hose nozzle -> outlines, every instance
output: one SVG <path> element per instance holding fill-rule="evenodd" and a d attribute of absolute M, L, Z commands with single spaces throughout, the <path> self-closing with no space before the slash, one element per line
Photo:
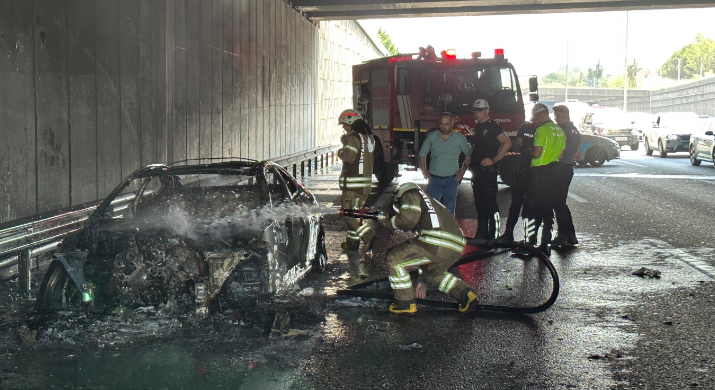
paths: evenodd
<path fill-rule="evenodd" d="M 385 215 L 382 211 L 369 209 L 365 207 L 359 209 L 351 208 L 346 209 L 341 207 L 339 214 L 341 216 L 345 216 L 355 218 L 360 220 L 361 225 L 364 219 L 369 219 L 379 221 L 385 220 Z"/>

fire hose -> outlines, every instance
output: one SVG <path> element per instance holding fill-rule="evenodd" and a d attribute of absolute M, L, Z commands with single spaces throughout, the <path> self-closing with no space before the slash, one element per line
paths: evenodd
<path fill-rule="evenodd" d="M 550 274 L 552 282 L 552 288 L 548 299 L 539 305 L 522 307 L 497 305 L 488 305 L 476 304 L 472 310 L 481 311 L 502 312 L 524 314 L 532 314 L 546 310 L 556 301 L 560 287 L 557 271 L 546 254 L 532 245 L 522 242 L 467 238 L 467 244 L 482 248 L 482 250 L 463 254 L 454 266 L 471 263 L 477 261 L 484 260 L 512 249 L 523 249 L 538 259 L 541 265 L 547 268 Z M 345 289 L 337 291 L 338 295 L 390 300 L 394 298 L 391 292 L 381 292 L 364 290 L 374 284 L 387 282 L 389 278 L 382 278 L 353 285 Z M 361 224 L 364 219 L 381 220 L 385 218 L 384 213 L 365 208 L 359 209 L 340 209 L 340 215 L 360 218 Z M 429 299 L 416 299 L 417 303 L 426 306 L 457 309 L 459 303 Z M 412 270 L 411 275 L 417 272 Z M 498 251 L 495 249 L 503 249 Z"/>

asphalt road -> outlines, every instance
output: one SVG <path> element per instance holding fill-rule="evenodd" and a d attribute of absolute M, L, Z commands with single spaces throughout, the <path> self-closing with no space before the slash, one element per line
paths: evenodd
<path fill-rule="evenodd" d="M 556 304 L 542 313 L 526 315 L 480 312 L 466 313 L 420 306 L 416 316 L 389 315 L 386 300 L 366 300 L 336 296 L 336 290 L 352 284 L 385 276 L 384 251 L 407 236 L 380 229 L 380 241 L 373 255 L 342 252 L 339 243 L 344 237 L 344 224 L 334 216 L 326 216 L 327 245 L 331 262 L 324 274 L 310 277 L 290 299 L 259 305 L 252 311 L 217 314 L 204 318 L 179 319 L 151 314 L 102 318 L 87 316 L 61 318 L 33 334 L 22 317 L 29 305 L 15 295 L 16 281 L 0 281 L 0 389 L 66 388 L 117 388 L 168 389 L 220 388 L 243 389 L 653 389 L 715 388 L 715 362 L 713 328 L 715 317 L 715 255 L 711 207 L 715 169 L 709 162 L 693 168 L 683 153 L 662 159 L 623 149 L 622 158 L 596 168 L 577 167 L 569 199 L 580 243 L 576 249 L 553 253 L 552 260 L 559 274 L 560 291 Z M 533 306 L 547 298 L 553 282 L 538 261 L 517 259 L 506 253 L 458 268 L 459 274 L 477 290 L 481 304 Z M 302 181 L 323 203 L 336 203 L 338 166 Z M 469 183 L 465 181 L 459 189 L 457 216 L 469 234 L 476 217 Z M 270 332 L 275 313 L 290 313 L 290 322 L 282 335 Z M 510 194 L 508 187 L 500 186 L 499 203 L 503 215 L 507 211 Z M 660 278 L 639 277 L 632 274 L 642 267 L 660 271 Z M 415 172 L 404 171 L 399 180 L 426 184 Z M 376 191 L 369 202 L 384 205 L 387 196 Z"/>

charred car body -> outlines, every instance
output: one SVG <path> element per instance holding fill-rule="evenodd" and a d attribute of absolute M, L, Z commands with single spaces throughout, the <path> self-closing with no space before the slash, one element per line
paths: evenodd
<path fill-rule="evenodd" d="M 247 160 L 187 165 L 151 165 L 134 172 L 102 201 L 80 230 L 66 237 L 51 263 L 39 290 L 37 304 L 39 311 L 78 309 L 84 307 L 103 309 L 171 304 L 182 310 L 205 312 L 210 308 L 229 307 L 260 295 L 276 294 L 291 288 L 310 270 L 322 271 L 327 261 L 321 215 L 316 210 L 316 199 L 281 167 L 272 163 Z"/>

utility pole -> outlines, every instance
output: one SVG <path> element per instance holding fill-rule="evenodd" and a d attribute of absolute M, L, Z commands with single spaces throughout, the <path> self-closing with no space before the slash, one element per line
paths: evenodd
<path fill-rule="evenodd" d="M 623 107 L 623 111 L 626 112 L 627 110 L 627 102 L 628 80 L 628 58 L 627 54 L 628 44 L 628 22 L 629 12 L 627 9 L 626 14 L 626 23 L 625 46 L 625 63 L 624 84 Z"/>

